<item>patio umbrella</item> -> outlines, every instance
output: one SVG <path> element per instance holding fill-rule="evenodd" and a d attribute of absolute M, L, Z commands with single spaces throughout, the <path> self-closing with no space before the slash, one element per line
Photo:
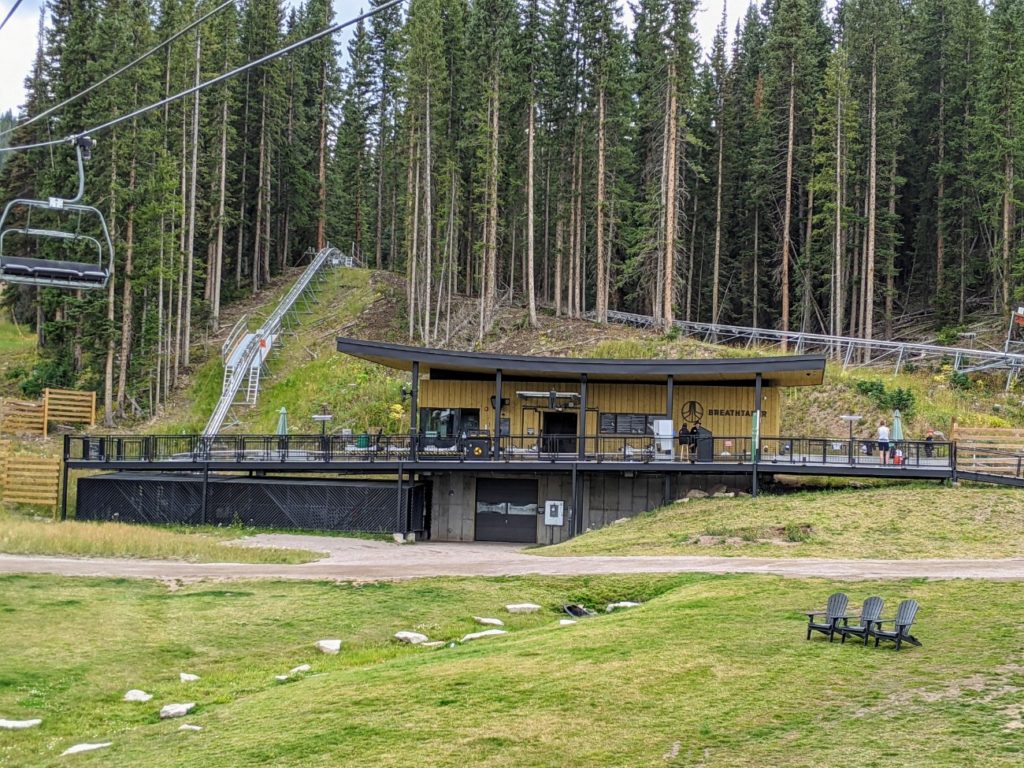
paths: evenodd
<path fill-rule="evenodd" d="M 281 407 L 279 414 L 279 419 L 277 429 L 277 435 L 282 436 L 288 436 L 288 417 L 286 407 Z"/>
<path fill-rule="evenodd" d="M 898 408 L 893 411 L 893 416 L 891 432 L 891 438 L 892 442 L 900 442 L 904 440 L 904 434 L 901 414 Z"/>

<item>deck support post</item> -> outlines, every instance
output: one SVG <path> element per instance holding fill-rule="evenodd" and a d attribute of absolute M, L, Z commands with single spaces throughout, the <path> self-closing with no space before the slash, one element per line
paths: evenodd
<path fill-rule="evenodd" d="M 413 361 L 411 372 L 412 377 L 410 401 L 410 459 L 415 462 L 417 459 L 418 415 L 419 361 Z"/>
<path fill-rule="evenodd" d="M 64 435 L 63 442 L 63 459 L 61 465 L 61 470 L 62 474 L 61 481 L 61 498 L 60 521 L 66 521 L 67 517 L 67 502 L 69 475 L 68 462 L 70 455 L 70 435 Z M 84 458 L 88 458 L 87 451 Z"/>
<path fill-rule="evenodd" d="M 674 376 L 668 373 L 666 387 L 666 418 L 673 422 L 673 449 L 672 447 L 673 460 L 675 455 L 674 438 L 674 421 L 673 417 L 674 409 Z M 664 479 L 663 491 L 664 503 L 667 504 L 672 500 L 672 494 L 671 489 L 672 477 L 670 473 L 666 472 Z"/>
<path fill-rule="evenodd" d="M 495 461 L 500 459 L 501 453 L 500 441 L 502 401 L 502 371 L 499 367 L 495 372 L 494 424 L 494 445 L 493 452 Z"/>
<path fill-rule="evenodd" d="M 760 416 L 762 409 L 762 373 L 758 372 L 755 377 L 754 408 L 758 425 L 757 436 L 757 442 L 751 446 L 752 452 L 752 478 L 751 495 L 755 498 L 758 494 L 758 471 L 760 448 Z"/>
<path fill-rule="evenodd" d="M 579 430 L 578 453 L 579 460 L 584 460 L 586 457 L 586 433 L 587 435 L 586 422 L 588 399 L 587 387 L 588 379 L 587 374 L 581 374 L 580 385 L 580 416 L 578 426 Z"/>
<path fill-rule="evenodd" d="M 404 510 L 403 498 L 404 492 L 404 467 L 401 461 L 398 465 L 397 482 L 396 527 L 395 532 L 404 534 L 408 532 L 407 530 L 408 526 L 407 519 L 403 514 Z"/>

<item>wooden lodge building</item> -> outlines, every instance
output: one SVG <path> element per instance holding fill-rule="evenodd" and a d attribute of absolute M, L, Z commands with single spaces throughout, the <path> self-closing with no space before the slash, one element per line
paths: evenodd
<path fill-rule="evenodd" d="M 451 351 L 341 338 L 337 340 L 338 351 L 411 374 L 411 441 L 403 465 L 411 482 L 427 488 L 423 533 L 441 541 L 503 541 L 553 543 L 624 517 L 648 511 L 697 487 L 720 484 L 747 491 L 757 480 L 753 433 L 758 428 L 760 440 L 780 436 L 782 387 L 821 385 L 824 377 L 825 357 L 799 356 L 747 358 L 625 360 L 520 356 Z M 723 456 L 754 466 L 754 474 L 717 473 L 715 464 Z"/>

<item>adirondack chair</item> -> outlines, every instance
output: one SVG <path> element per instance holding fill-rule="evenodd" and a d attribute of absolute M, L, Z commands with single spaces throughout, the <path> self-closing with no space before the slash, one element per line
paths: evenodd
<path fill-rule="evenodd" d="M 863 644 L 867 646 L 869 636 L 873 631 L 873 626 L 879 622 L 884 603 L 881 597 L 873 596 L 864 601 L 860 614 L 858 623 L 854 625 L 849 624 L 849 617 L 844 617 L 842 624 L 836 627 L 841 636 L 841 644 L 844 644 L 848 634 L 863 638 Z"/>
<path fill-rule="evenodd" d="M 902 642 L 906 642 L 918 647 L 922 645 L 913 635 L 909 634 L 909 630 L 913 623 L 919 608 L 918 602 L 912 600 L 904 600 L 899 604 L 895 619 L 879 619 L 877 628 L 871 632 L 875 638 L 875 648 L 882 639 L 894 641 L 896 650 L 900 649 Z M 882 624 L 893 623 L 895 628 L 891 631 L 882 629 Z"/>
<path fill-rule="evenodd" d="M 812 631 L 817 631 L 827 635 L 830 643 L 836 631 L 838 622 L 844 617 L 848 602 L 848 596 L 842 593 L 834 593 L 828 599 L 825 611 L 808 611 L 804 613 L 808 616 L 807 640 L 810 640 Z M 818 616 L 823 616 L 825 621 L 814 621 Z"/>

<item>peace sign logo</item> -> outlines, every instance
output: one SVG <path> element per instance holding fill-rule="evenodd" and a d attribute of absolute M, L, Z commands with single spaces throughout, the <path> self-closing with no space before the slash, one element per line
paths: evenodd
<path fill-rule="evenodd" d="M 704 414 L 704 410 L 701 404 L 697 401 L 691 401 L 683 403 L 681 410 L 681 416 L 682 420 L 688 423 L 699 423 L 702 419 Z"/>

